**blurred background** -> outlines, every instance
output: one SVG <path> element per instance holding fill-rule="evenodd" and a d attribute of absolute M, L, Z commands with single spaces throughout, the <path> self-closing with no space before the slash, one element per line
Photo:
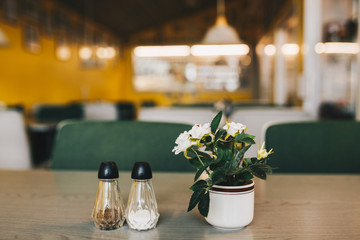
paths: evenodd
<path fill-rule="evenodd" d="M 30 141 L 32 165 L 40 165 L 49 158 L 56 124 L 62 120 L 71 118 L 87 119 L 165 121 L 191 124 L 209 122 L 218 110 L 224 110 L 226 119 L 245 123 L 260 140 L 262 128 L 268 121 L 289 121 L 323 119 L 340 119 L 355 120 L 360 118 L 359 83 L 359 48 L 358 27 L 359 5 L 358 0 L 177 0 L 170 1 L 162 0 L 100 0 L 0 0 L 0 108 L 16 110 L 24 118 L 25 134 Z"/>

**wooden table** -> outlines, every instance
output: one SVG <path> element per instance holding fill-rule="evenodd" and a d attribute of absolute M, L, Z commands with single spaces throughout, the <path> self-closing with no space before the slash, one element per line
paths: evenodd
<path fill-rule="evenodd" d="M 271 175 L 267 181 L 256 181 L 255 212 L 254 220 L 245 230 L 236 232 L 219 230 L 207 224 L 197 211 L 185 212 L 191 192 L 188 188 L 192 182 L 193 174 L 155 173 L 153 182 L 160 212 L 160 218 L 156 229 L 144 232 L 131 231 L 126 224 L 120 229 L 109 231 L 102 231 L 95 228 L 90 216 L 95 199 L 98 181 L 96 172 L 81 172 L 35 170 L 31 171 L 0 171 L 0 239 L 303 239 L 360 239 L 360 175 Z M 120 186 L 125 204 L 127 199 L 130 186 L 130 173 L 120 173 Z"/>

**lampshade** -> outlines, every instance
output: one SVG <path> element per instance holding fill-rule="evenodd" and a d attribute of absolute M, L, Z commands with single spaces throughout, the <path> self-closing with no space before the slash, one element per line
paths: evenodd
<path fill-rule="evenodd" d="M 240 44 L 241 42 L 237 33 L 235 29 L 229 25 L 228 24 L 226 19 L 225 16 L 218 16 L 216 20 L 216 21 L 215 25 L 210 28 L 207 32 L 202 42 L 204 44 Z"/>
<path fill-rule="evenodd" d="M 10 43 L 3 30 L 0 28 L 0 47 L 5 47 L 10 45 Z"/>
<path fill-rule="evenodd" d="M 202 42 L 204 44 L 240 44 L 241 42 L 239 37 L 235 29 L 228 24 L 225 15 L 225 4 L 224 0 L 218 0 L 217 7 L 217 16 L 216 20 L 215 25 L 210 28 L 205 35 L 205 36 Z"/>

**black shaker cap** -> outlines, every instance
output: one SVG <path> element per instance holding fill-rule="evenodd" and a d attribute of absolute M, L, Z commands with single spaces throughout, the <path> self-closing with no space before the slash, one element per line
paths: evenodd
<path fill-rule="evenodd" d="M 119 178 L 119 175 L 117 166 L 115 162 L 102 162 L 99 168 L 98 174 L 98 178 L 101 179 L 112 179 Z"/>
<path fill-rule="evenodd" d="M 141 180 L 152 179 L 152 173 L 150 165 L 148 162 L 136 162 L 133 167 L 132 172 L 131 178 L 134 179 Z"/>

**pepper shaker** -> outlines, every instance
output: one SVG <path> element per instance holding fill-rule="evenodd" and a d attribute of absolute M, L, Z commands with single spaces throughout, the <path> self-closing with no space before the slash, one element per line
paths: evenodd
<path fill-rule="evenodd" d="M 125 220 L 124 213 L 124 205 L 122 199 L 120 195 L 120 189 L 118 184 L 118 180 L 119 176 L 118 169 L 115 162 L 102 162 L 99 168 L 98 174 L 99 182 L 96 198 L 95 204 L 92 213 L 92 217 L 94 221 L 95 226 L 100 229 L 105 230 L 109 230 L 118 228 L 122 226 Z"/>
<path fill-rule="evenodd" d="M 159 215 L 155 194 L 153 189 L 152 180 L 152 172 L 150 166 L 148 162 L 136 162 L 133 167 L 131 176 L 132 180 L 132 185 L 130 190 L 126 212 L 126 219 L 129 226 L 132 229 L 140 231 L 155 228 L 158 221 Z"/>

